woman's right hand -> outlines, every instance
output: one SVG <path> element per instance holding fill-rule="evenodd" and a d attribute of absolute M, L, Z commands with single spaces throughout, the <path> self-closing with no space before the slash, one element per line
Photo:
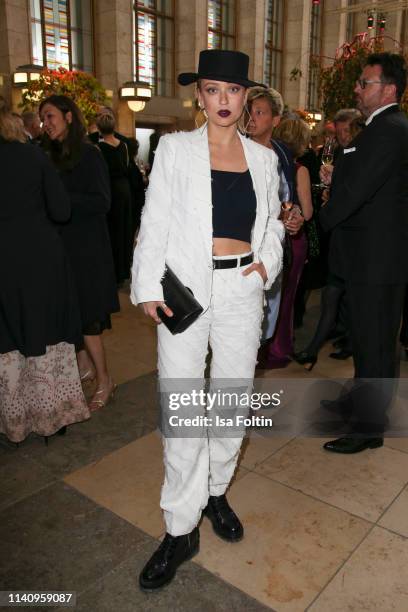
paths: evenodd
<path fill-rule="evenodd" d="M 320 173 L 319 171 L 321 181 L 328 187 L 331 185 L 333 170 L 334 170 L 334 166 L 330 164 L 323 164 L 320 169 Z"/>
<path fill-rule="evenodd" d="M 163 301 L 151 301 L 142 303 L 142 307 L 145 314 L 149 316 L 158 324 L 162 322 L 158 315 L 157 310 L 158 307 L 162 308 L 165 314 L 170 317 L 173 316 L 173 312 L 166 305 Z"/>

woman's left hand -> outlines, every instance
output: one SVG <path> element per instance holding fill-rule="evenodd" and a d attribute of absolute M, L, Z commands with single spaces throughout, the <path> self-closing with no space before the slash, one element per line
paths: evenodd
<path fill-rule="evenodd" d="M 244 272 L 241 273 L 245 276 L 255 272 L 259 274 L 260 274 L 261 277 L 264 283 L 265 284 L 267 280 L 267 275 L 265 267 L 263 263 L 253 263 L 247 268 L 246 268 Z"/>

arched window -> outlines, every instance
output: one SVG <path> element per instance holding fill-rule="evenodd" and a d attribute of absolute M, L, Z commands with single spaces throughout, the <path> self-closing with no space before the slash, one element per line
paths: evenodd
<path fill-rule="evenodd" d="M 68 69 L 81 70 L 88 72 L 93 72 L 92 0 L 30 0 L 32 62 L 52 69 L 62 66 Z"/>
<path fill-rule="evenodd" d="M 283 48 L 284 19 L 285 7 L 285 0 L 268 0 L 265 24 L 265 40 L 264 63 L 264 83 L 269 86 L 281 91 L 282 87 Z"/>
<path fill-rule="evenodd" d="M 236 0 L 208 0 L 208 49 L 219 49 L 234 50 L 236 46 Z"/>
<path fill-rule="evenodd" d="M 155 95 L 171 97 L 174 95 L 174 50 L 175 46 L 174 35 L 174 19 L 175 13 L 174 0 L 137 0 L 134 5 L 134 78 L 138 81 L 148 82 L 152 87 Z"/>

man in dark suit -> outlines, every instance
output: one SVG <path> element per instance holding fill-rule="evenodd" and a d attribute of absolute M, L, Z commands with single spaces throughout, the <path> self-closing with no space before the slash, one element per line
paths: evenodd
<path fill-rule="evenodd" d="M 397 365 L 396 348 L 405 288 L 408 278 L 408 119 L 397 107 L 406 87 L 407 71 L 402 56 L 380 52 L 369 57 L 355 88 L 357 106 L 365 118 L 366 127 L 340 154 L 333 173 L 329 201 L 321 210 L 320 219 L 324 230 L 332 230 L 329 260 L 331 271 L 345 281 L 350 320 L 350 330 L 354 353 L 355 379 L 351 393 L 339 405 L 350 413 L 351 434 L 324 444 L 326 450 L 342 453 L 352 453 L 382 445 L 386 419 L 386 410 L 392 398 Z M 323 181 L 327 178 L 322 170 Z"/>

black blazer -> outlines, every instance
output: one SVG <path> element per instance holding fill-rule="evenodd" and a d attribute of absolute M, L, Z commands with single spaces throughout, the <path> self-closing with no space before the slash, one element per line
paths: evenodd
<path fill-rule="evenodd" d="M 381 284 L 406 283 L 408 279 L 408 119 L 396 106 L 392 106 L 375 116 L 369 125 L 341 152 L 335 166 L 329 200 L 320 213 L 321 226 L 327 231 L 332 230 L 329 261 L 331 271 L 345 280 L 358 283 Z"/>

